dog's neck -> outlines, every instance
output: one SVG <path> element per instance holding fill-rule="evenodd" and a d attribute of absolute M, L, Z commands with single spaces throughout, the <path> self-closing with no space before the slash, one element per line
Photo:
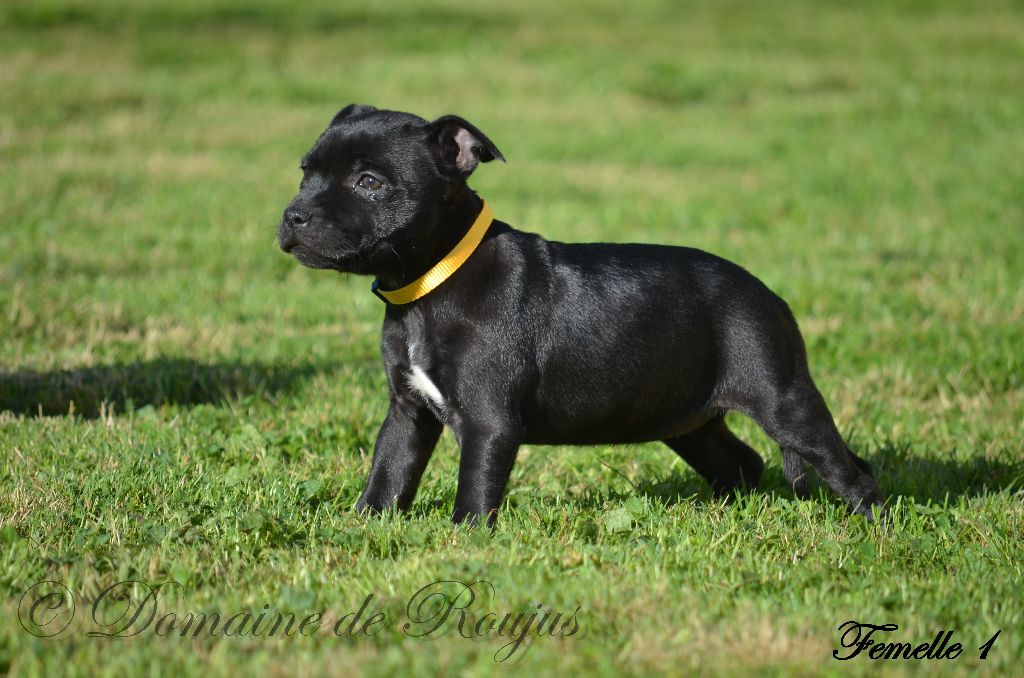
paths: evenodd
<path fill-rule="evenodd" d="M 386 289 L 396 289 L 408 284 L 424 274 L 451 252 L 471 227 L 482 209 L 482 200 L 464 184 L 451 199 L 442 204 L 438 219 L 439 224 L 438 235 L 432 243 L 425 243 L 423 247 L 401 253 L 399 265 L 382 272 L 377 276 L 382 287 Z"/>

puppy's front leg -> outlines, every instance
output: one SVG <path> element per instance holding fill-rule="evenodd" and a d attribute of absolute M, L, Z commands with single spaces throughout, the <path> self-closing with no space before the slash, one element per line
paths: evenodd
<path fill-rule="evenodd" d="M 403 511 L 409 507 L 415 495 L 424 470 L 435 447 L 443 427 L 440 421 L 422 404 L 405 402 L 393 399 L 376 441 L 372 466 L 366 487 L 356 505 L 358 511 L 367 510 L 377 512 L 393 507 Z"/>
<path fill-rule="evenodd" d="M 472 427 L 460 436 L 461 448 L 458 485 L 452 521 L 456 523 L 467 522 L 475 526 L 484 520 L 489 527 L 494 525 L 499 507 L 510 475 L 521 440 L 521 434 L 516 426 L 492 425 L 487 427 Z"/>

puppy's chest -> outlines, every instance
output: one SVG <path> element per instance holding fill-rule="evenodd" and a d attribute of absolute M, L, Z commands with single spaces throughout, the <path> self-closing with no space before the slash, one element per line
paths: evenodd
<path fill-rule="evenodd" d="M 414 395 L 422 400 L 443 420 L 447 418 L 450 403 L 442 389 L 437 374 L 435 357 L 431 353 L 430 348 L 420 341 L 410 341 L 407 345 L 408 364 L 402 375 L 406 385 Z"/>

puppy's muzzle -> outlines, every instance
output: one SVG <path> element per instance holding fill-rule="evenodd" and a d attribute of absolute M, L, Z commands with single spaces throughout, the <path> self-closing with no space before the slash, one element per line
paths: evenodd
<path fill-rule="evenodd" d="M 279 229 L 279 244 L 282 250 L 289 253 L 298 243 L 298 233 L 307 226 L 310 220 L 310 215 L 308 211 L 295 208 L 288 208 L 284 213 Z"/>

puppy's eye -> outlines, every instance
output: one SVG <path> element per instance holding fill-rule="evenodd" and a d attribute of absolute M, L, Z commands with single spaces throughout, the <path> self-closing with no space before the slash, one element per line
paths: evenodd
<path fill-rule="evenodd" d="M 363 174 L 358 181 L 358 186 L 370 191 L 376 191 L 383 187 L 383 183 L 375 177 L 368 174 Z"/>

